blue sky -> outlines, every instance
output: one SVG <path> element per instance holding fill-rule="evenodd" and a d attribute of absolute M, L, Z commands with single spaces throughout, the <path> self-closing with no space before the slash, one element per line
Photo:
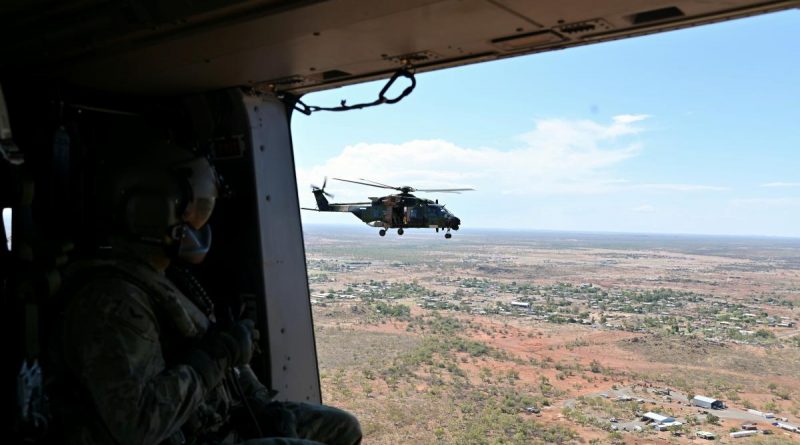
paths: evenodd
<path fill-rule="evenodd" d="M 416 90 L 399 104 L 342 113 L 295 114 L 292 122 L 301 206 L 314 207 L 308 183 L 320 184 L 323 176 L 370 179 L 386 183 L 419 187 L 476 187 L 477 191 L 456 195 L 423 195 L 438 199 L 463 220 L 463 227 L 631 232 L 789 236 L 800 236 L 800 10 L 796 10 L 690 29 L 420 74 Z M 348 103 L 373 100 L 382 81 L 310 94 L 303 99 L 309 104 L 334 105 L 346 97 Z M 336 201 L 358 201 L 385 194 L 380 190 L 329 180 L 328 190 L 336 195 Z M 304 223 L 362 224 L 352 215 L 303 212 Z"/>

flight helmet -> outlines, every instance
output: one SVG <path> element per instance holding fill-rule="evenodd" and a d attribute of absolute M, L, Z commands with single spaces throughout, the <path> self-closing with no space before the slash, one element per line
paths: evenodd
<path fill-rule="evenodd" d="M 140 243 L 162 246 L 169 258 L 178 258 L 190 263 L 198 263 L 203 260 L 211 244 L 211 230 L 208 221 L 213 211 L 219 191 L 219 181 L 215 170 L 207 159 L 188 150 L 169 143 L 162 143 L 116 160 L 120 169 L 108 169 L 114 176 L 110 177 L 115 231 L 129 240 Z"/>

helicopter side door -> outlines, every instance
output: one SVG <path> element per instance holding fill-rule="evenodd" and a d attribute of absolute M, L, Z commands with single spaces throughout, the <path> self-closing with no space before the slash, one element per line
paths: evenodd
<path fill-rule="evenodd" d="M 405 208 L 407 217 L 407 225 L 411 227 L 425 227 L 425 212 L 423 206 L 411 206 Z"/>

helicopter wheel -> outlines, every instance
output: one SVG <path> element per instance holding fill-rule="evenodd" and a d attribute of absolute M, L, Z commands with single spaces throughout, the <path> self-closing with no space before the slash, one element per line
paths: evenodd
<path fill-rule="evenodd" d="M 399 228 L 397 233 L 399 233 L 397 234 L 401 236 L 405 233 L 404 232 L 403 228 Z"/>
<path fill-rule="evenodd" d="M 381 229 L 379 232 L 379 234 L 382 238 L 384 235 L 385 237 L 386 231 L 385 229 Z"/>
<path fill-rule="evenodd" d="M 445 233 L 445 237 L 446 239 L 450 239 L 452 236 L 453 235 L 449 233 Z"/>

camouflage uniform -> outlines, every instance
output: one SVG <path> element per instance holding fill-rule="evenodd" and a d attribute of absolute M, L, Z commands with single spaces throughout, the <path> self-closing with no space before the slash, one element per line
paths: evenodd
<path fill-rule="evenodd" d="M 87 444 L 232 443 L 241 434 L 233 433 L 231 417 L 240 402 L 227 379 L 215 387 L 207 389 L 195 368 L 181 363 L 180 354 L 205 334 L 209 327 L 209 319 L 162 274 L 143 263 L 125 259 L 93 262 L 72 268 L 72 277 L 87 276 L 69 294 L 61 326 L 60 353 L 64 377 L 57 397 L 67 444 Z M 267 391 L 247 365 L 231 374 L 250 401 L 250 406 L 262 427 L 254 429 L 268 435 L 280 435 L 285 437 L 260 439 L 245 435 L 247 445 L 311 445 L 320 442 L 332 445 L 354 445 L 360 443 L 361 435 L 357 420 L 346 412 L 326 406 L 287 402 L 268 402 Z"/>

